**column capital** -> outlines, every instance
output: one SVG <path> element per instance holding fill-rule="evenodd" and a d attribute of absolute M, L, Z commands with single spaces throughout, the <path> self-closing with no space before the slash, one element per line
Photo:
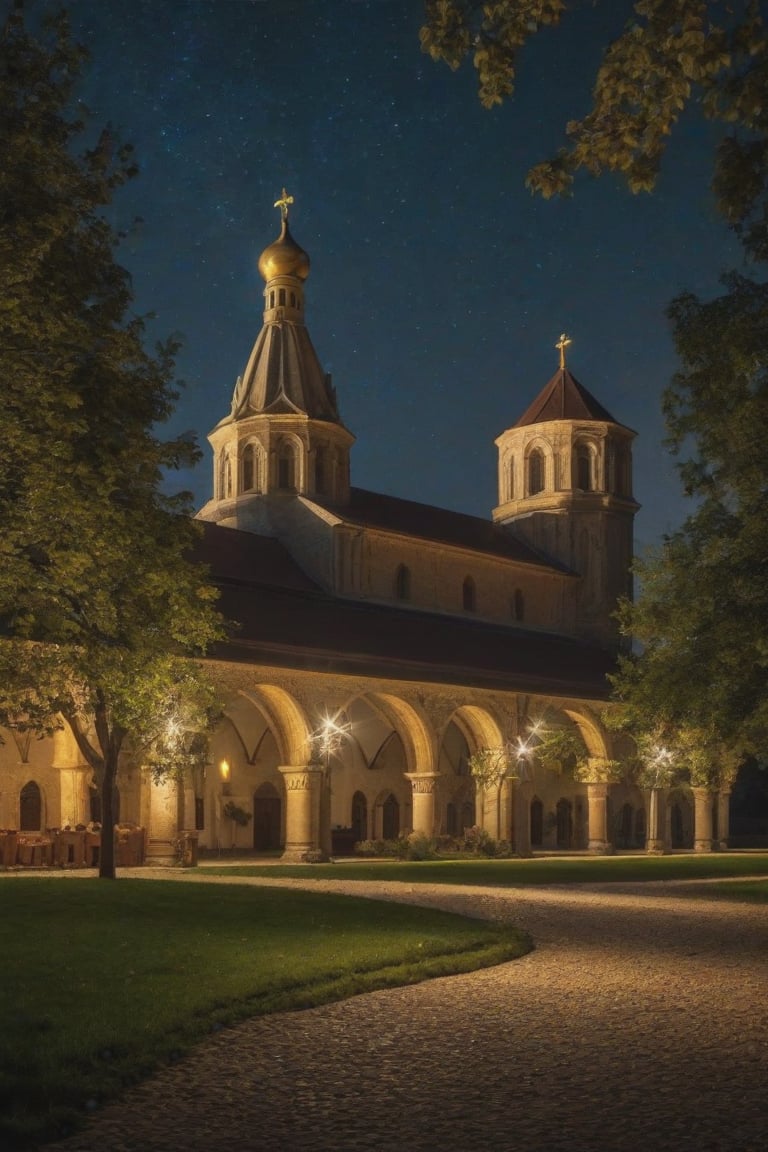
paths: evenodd
<path fill-rule="evenodd" d="M 291 766 L 279 765 L 278 770 L 284 778 L 285 786 L 287 791 L 308 791 L 312 789 L 314 780 L 321 776 L 323 772 L 322 766 L 312 763 L 307 765 Z"/>
<path fill-rule="evenodd" d="M 413 793 L 430 795 L 435 792 L 436 783 L 440 776 L 440 773 L 404 773 L 405 777 L 410 781 Z"/>

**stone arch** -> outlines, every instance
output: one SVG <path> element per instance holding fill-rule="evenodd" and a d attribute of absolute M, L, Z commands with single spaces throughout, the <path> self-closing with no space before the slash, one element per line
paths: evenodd
<path fill-rule="evenodd" d="M 611 752 L 608 736 L 598 718 L 590 710 L 569 705 L 561 707 L 562 712 L 575 724 L 583 740 L 590 758 L 597 760 L 607 760 L 611 758 Z"/>
<path fill-rule="evenodd" d="M 273 733 L 282 763 L 288 766 L 301 766 L 309 762 L 311 749 L 309 744 L 310 728 L 305 711 L 295 698 L 285 690 L 275 685 L 261 684 L 237 693 L 240 697 L 247 700 L 260 712 Z"/>
<path fill-rule="evenodd" d="M 433 728 L 426 714 L 414 705 L 402 698 L 389 693 L 373 691 L 361 693 L 354 697 L 366 703 L 392 727 L 400 738 L 405 752 L 407 771 L 410 774 L 435 772 L 437 761 L 437 739 Z"/>
<path fill-rule="evenodd" d="M 455 722 L 464 735 L 470 747 L 471 753 L 483 748 L 500 747 L 505 742 L 500 725 L 494 716 L 485 708 L 475 705 L 460 705 L 451 715 L 446 724 L 446 729 L 451 722 Z"/>

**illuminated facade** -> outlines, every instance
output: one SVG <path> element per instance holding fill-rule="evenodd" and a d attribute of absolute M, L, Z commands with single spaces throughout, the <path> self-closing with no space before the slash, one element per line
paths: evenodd
<path fill-rule="evenodd" d="M 487 520 L 359 489 L 350 483 L 351 433 L 341 421 L 335 392 L 321 366 L 306 328 L 304 290 L 310 259 L 290 234 L 287 195 L 282 195 L 280 236 L 262 252 L 258 267 L 265 281 L 264 323 L 232 397 L 231 410 L 209 434 L 214 456 L 212 497 L 197 515 L 205 523 L 202 553 L 221 592 L 221 610 L 239 626 L 208 662 L 227 699 L 226 716 L 213 737 L 211 765 L 181 790 L 151 784 L 138 766 L 124 765 L 120 785 L 120 817 L 148 829 L 150 858 L 170 858 L 179 829 L 196 829 L 203 848 L 272 851 L 293 859 L 348 850 L 355 841 L 392 838 L 409 830 L 456 836 L 477 823 L 524 855 L 533 849 L 610 851 L 612 847 L 642 848 L 648 839 L 692 846 L 706 849 L 727 835 L 727 802 L 708 795 L 694 806 L 685 796 L 669 797 L 653 830 L 647 827 L 648 798 L 630 784 L 610 782 L 617 751 L 601 720 L 618 641 L 612 616 L 618 597 L 629 593 L 633 514 L 631 447 L 633 436 L 573 377 L 565 362 L 565 336 L 558 370 L 518 421 L 499 436 L 499 503 Z M 89 777 L 67 732 L 24 750 L 5 742 L 0 826 L 42 828 L 87 822 L 90 811 Z M 574 727 L 587 750 L 576 780 L 567 765 L 509 762 L 503 779 L 480 791 L 468 769 L 471 756 L 484 749 L 517 748 L 539 720 Z"/>

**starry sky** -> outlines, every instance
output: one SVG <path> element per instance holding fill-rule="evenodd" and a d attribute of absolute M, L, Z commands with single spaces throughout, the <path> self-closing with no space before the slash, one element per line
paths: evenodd
<path fill-rule="evenodd" d="M 294 197 L 291 231 L 313 260 L 306 291 L 307 325 L 322 364 L 333 376 L 343 421 L 357 438 L 352 457 L 353 484 L 486 517 L 497 501 L 495 436 L 514 423 L 557 368 L 556 341 L 563 330 L 573 338 L 567 363 L 576 377 L 624 424 L 636 430 L 635 495 L 643 506 L 635 524 L 638 551 L 678 525 L 686 510 L 672 462 L 663 448 L 659 398 L 676 365 L 664 307 L 682 289 L 714 294 L 722 271 L 741 264 L 740 250 L 715 212 L 708 191 L 712 130 L 690 115 L 681 126 L 654 196 L 634 197 L 612 179 L 580 181 L 573 199 L 546 203 L 524 189 L 525 171 L 560 146 L 565 122 L 586 112 L 592 78 L 606 43 L 622 30 L 630 0 L 580 0 L 559 29 L 542 32 L 521 56 L 516 99 L 489 113 L 478 104 L 472 67 L 453 73 L 421 53 L 418 36 L 423 10 L 420 0 L 77 0 L 69 6 L 75 34 L 92 55 L 81 93 L 98 125 L 109 120 L 136 149 L 141 174 L 118 194 L 115 222 L 131 228 L 118 256 L 132 274 L 137 312 L 155 312 L 151 335 L 183 337 L 178 369 L 185 386 L 171 430 L 194 430 L 205 449 L 204 461 L 181 479 L 201 506 L 211 495 L 212 471 L 206 434 L 229 410 L 232 391 L 261 325 L 263 284 L 255 267 L 260 253 L 279 233 L 279 212 L 272 206 L 284 185 Z"/>

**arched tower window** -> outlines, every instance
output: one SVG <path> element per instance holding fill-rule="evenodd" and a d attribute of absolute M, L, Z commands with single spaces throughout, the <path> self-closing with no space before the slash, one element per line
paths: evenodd
<path fill-rule="evenodd" d="M 528 495 L 534 495 L 544 490 L 545 484 L 545 462 L 543 452 L 539 449 L 534 449 L 530 454 L 528 458 Z"/>
<path fill-rule="evenodd" d="M 584 444 L 578 444 L 576 447 L 575 459 L 576 469 L 576 487 L 583 491 L 590 491 L 594 490 L 595 486 L 593 478 L 593 456 L 588 446 Z"/>
<path fill-rule="evenodd" d="M 290 443 L 284 442 L 280 446 L 278 453 L 277 466 L 278 464 L 278 486 L 280 489 L 293 491 L 296 487 L 296 457 L 293 447 Z"/>
<path fill-rule="evenodd" d="M 462 602 L 464 611 L 476 611 L 476 589 L 474 581 L 471 576 L 467 576 L 463 582 L 462 595 Z"/>
<path fill-rule="evenodd" d="M 314 489 L 316 494 L 323 495 L 327 493 L 328 467 L 327 454 L 324 446 L 318 446 L 315 452 L 314 467 Z"/>
<path fill-rule="evenodd" d="M 39 786 L 35 781 L 28 781 L 21 790 L 20 797 L 20 821 L 19 826 L 21 831 L 40 831 L 42 827 L 42 798 Z"/>
<path fill-rule="evenodd" d="M 242 489 L 244 492 L 251 491 L 256 487 L 255 480 L 255 450 L 253 444 L 247 444 L 243 452 L 242 461 Z"/>
<path fill-rule="evenodd" d="M 398 600 L 406 601 L 410 599 L 411 576 L 409 568 L 401 563 L 396 572 L 395 581 L 395 595 Z"/>
<path fill-rule="evenodd" d="M 231 494 L 231 472 L 228 453 L 224 450 L 219 457 L 218 494 L 220 499 L 224 499 Z M 228 489 L 228 478 L 229 480 L 229 492 Z"/>

